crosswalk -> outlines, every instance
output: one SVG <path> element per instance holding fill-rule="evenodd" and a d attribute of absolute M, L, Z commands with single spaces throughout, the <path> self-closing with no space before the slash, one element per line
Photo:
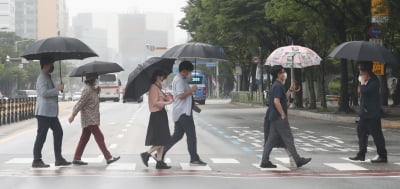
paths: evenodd
<path fill-rule="evenodd" d="M 247 159 L 243 159 L 224 157 L 210 157 L 204 160 L 209 164 L 206 166 L 190 166 L 189 162 L 182 161 L 182 158 L 166 158 L 165 162 L 173 167 L 173 170 L 192 171 L 211 171 L 216 170 L 223 171 L 224 169 L 231 170 L 237 169 L 235 171 L 248 170 L 271 171 L 288 171 L 305 169 L 303 170 L 311 170 L 315 169 L 319 170 L 354 171 L 378 170 L 380 167 L 375 164 L 371 164 L 368 159 L 364 162 L 358 162 L 350 160 L 347 158 L 340 158 L 330 159 L 329 162 L 313 161 L 304 168 L 298 169 L 290 158 L 286 157 L 276 157 L 272 159 L 272 162 L 278 166 L 277 168 L 259 168 L 260 163 L 255 161 L 250 161 Z M 69 169 L 77 169 L 81 170 L 94 168 L 115 171 L 138 171 L 146 169 L 139 158 L 133 160 L 133 162 L 127 162 L 132 159 L 130 158 L 123 159 L 123 156 L 120 161 L 107 166 L 103 157 L 101 155 L 81 159 L 90 164 L 86 166 L 68 166 Z M 0 163 L 0 167 L 5 170 L 16 169 L 26 170 L 36 170 L 29 166 L 31 165 L 33 158 L 23 158 L 19 157 L 17 158 L 11 158 Z M 390 162 L 381 166 L 390 167 L 397 170 L 400 169 L 400 162 Z M 38 168 L 40 169 L 49 171 L 58 170 L 66 167 L 55 167 L 53 163 L 50 168 Z M 149 169 L 153 169 L 155 166 L 155 160 L 151 159 L 149 161 Z"/>

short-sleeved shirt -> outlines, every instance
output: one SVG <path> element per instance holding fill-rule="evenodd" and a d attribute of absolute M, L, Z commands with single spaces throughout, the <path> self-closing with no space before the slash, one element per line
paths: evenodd
<path fill-rule="evenodd" d="M 182 75 L 178 73 L 174 78 L 172 84 L 172 94 L 174 98 L 173 109 L 173 114 L 172 112 L 174 122 L 178 121 L 180 116 L 186 114 L 184 115 L 191 116 L 192 114 L 192 95 L 187 96 L 186 98 L 181 99 L 177 96 L 179 95 L 190 89 L 188 82 Z"/>
<path fill-rule="evenodd" d="M 275 81 L 272 86 L 272 90 L 269 101 L 270 106 L 269 107 L 270 110 L 269 115 L 269 120 L 272 121 L 282 118 L 274 103 L 274 99 L 279 97 L 281 105 L 286 115 L 287 115 L 287 109 L 288 109 L 287 105 L 286 90 L 284 85 L 280 82 L 279 81 Z"/>

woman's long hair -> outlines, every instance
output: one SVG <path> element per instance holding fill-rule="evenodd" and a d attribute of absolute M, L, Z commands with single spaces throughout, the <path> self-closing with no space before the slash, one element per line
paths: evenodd
<path fill-rule="evenodd" d="M 157 81 L 157 77 L 160 76 L 161 76 L 165 77 L 166 75 L 167 74 L 163 71 L 161 70 L 158 70 L 154 71 L 154 72 L 151 79 L 151 83 L 153 84 Z"/>

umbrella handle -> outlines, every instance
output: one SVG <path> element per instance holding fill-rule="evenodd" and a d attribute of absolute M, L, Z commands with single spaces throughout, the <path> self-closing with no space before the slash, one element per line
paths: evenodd
<path fill-rule="evenodd" d="M 60 77 L 60 81 L 62 85 L 63 84 L 62 79 L 61 66 L 61 61 L 60 59 L 59 64 Z M 60 91 L 63 93 L 63 90 Z"/>

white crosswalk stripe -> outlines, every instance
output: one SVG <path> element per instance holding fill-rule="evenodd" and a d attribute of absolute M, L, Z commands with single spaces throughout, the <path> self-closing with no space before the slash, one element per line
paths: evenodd
<path fill-rule="evenodd" d="M 358 170 L 367 170 L 367 169 L 351 163 L 324 163 L 325 165 L 335 168 L 337 170 L 343 171 Z"/>
<path fill-rule="evenodd" d="M 237 160 L 232 158 L 211 158 L 211 160 L 213 163 L 220 164 L 238 164 L 241 163 Z"/>
<path fill-rule="evenodd" d="M 106 169 L 106 170 L 110 170 L 127 171 L 134 171 L 136 168 L 136 164 L 134 163 L 113 163 L 109 165 L 108 165 Z"/>
<path fill-rule="evenodd" d="M 184 162 L 179 157 L 178 159 L 164 158 L 166 163 L 174 167 L 178 164 L 181 170 L 206 171 L 210 171 L 224 165 L 229 167 L 229 165 L 241 166 L 246 165 L 250 167 L 255 167 L 262 171 L 287 171 L 296 169 L 295 163 L 290 161 L 290 159 L 286 155 L 281 157 L 274 157 L 273 163 L 277 165 L 277 168 L 259 168 L 260 163 L 250 162 L 243 159 L 240 162 L 238 159 L 226 157 L 214 157 L 216 158 L 208 157 L 208 166 L 191 166 L 190 163 Z M 371 166 L 370 160 L 362 161 L 353 161 L 347 158 L 340 157 L 333 161 L 334 159 L 327 160 L 330 162 L 311 162 L 310 167 L 314 165 L 326 167 L 326 169 L 342 171 L 361 171 L 370 169 L 374 170 L 373 166 Z M 99 167 L 96 164 L 104 165 L 106 170 L 127 171 L 134 171 L 138 166 L 144 168 L 144 166 L 140 159 L 137 159 L 136 162 L 125 162 L 121 161 L 108 165 L 105 164 L 104 157 L 101 155 L 83 158 L 81 159 L 90 164 L 87 166 L 78 166 L 81 168 L 88 168 Z M 17 158 L 12 158 L 3 162 L 5 166 L 22 165 L 15 168 L 19 169 L 21 168 L 33 170 L 59 170 L 60 167 L 55 167 L 53 162 L 50 168 L 31 169 L 30 165 L 34 158 L 27 158 L 19 157 Z M 148 163 L 153 165 L 157 162 L 151 157 Z M 399 162 L 392 162 L 396 166 L 400 166 Z M 66 166 L 73 169 L 78 167 L 72 166 Z"/>
<path fill-rule="evenodd" d="M 204 166 L 190 166 L 190 164 L 188 163 L 180 163 L 182 170 L 186 170 L 199 171 L 211 171 L 211 169 L 208 165 Z"/>

